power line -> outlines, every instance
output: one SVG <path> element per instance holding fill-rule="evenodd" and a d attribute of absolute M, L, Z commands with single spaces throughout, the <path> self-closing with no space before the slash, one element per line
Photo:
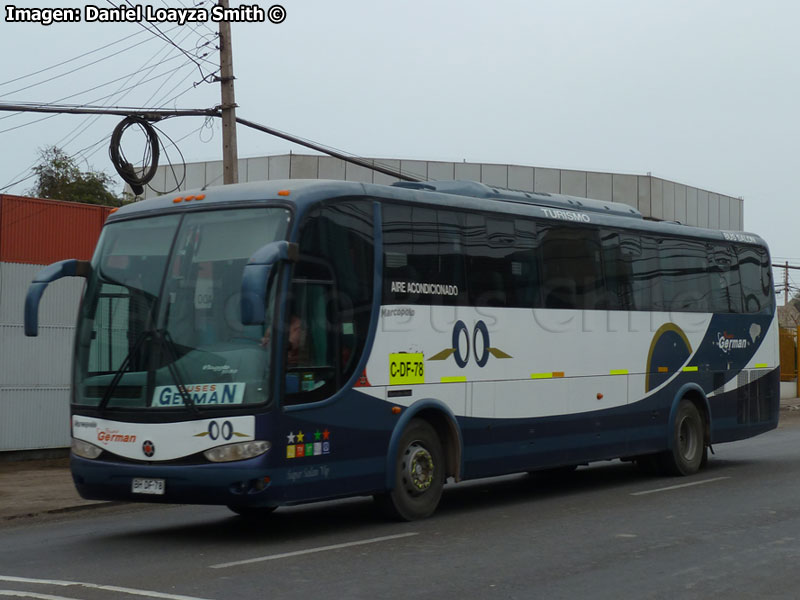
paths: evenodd
<path fill-rule="evenodd" d="M 87 130 L 100 119 L 101 115 L 94 116 L 90 116 L 85 119 L 77 126 L 55 143 L 54 146 L 67 150 L 70 144 Z M 126 79 L 126 82 L 131 80 L 134 76 L 140 73 L 151 73 L 158 65 L 158 63 L 148 67 L 149 63 L 157 60 L 160 54 L 167 52 L 167 55 L 175 49 L 167 47 L 159 50 L 143 63 L 139 70 Z M 86 150 L 98 144 L 95 143 L 73 154 L 73 158 L 86 160 L 95 154 L 100 148 L 96 149 L 88 155 L 82 155 Z M 29 171 L 35 167 L 38 161 L 34 161 L 31 165 L 12 178 L 12 183 L 5 187 L 7 187 L 30 178 L 33 174 L 26 177 L 19 181 L 14 181 L 23 174 Z M 125 91 L 125 84 L 124 84 L 113 94 L 119 97 L 115 100 L 118 102 L 130 93 L 131 87 Z M 54 115 L 33 121 L 37 122 L 52 118 Z M 166 84 L 166 80 L 159 87 L 153 95 L 157 94 L 159 90 Z M 191 32 L 187 32 L 183 39 L 187 38 Z M 152 97 L 143 104 L 148 105 Z M 109 100 L 106 105 L 110 104 L 113 101 Z M 141 83 L 145 76 L 137 83 Z M 153 40 L 149 37 L 147 41 Z M 185 81 L 185 77 L 180 81 Z M 137 31 L 137 35 L 141 33 Z M 191 75 L 191 71 L 187 76 Z"/>
<path fill-rule="evenodd" d="M 140 70 L 143 74 L 141 79 L 137 83 L 137 85 L 142 83 L 148 74 L 152 72 L 158 65 L 158 60 L 159 54 L 165 53 L 165 59 L 175 50 L 171 47 L 164 47 L 141 65 Z M 169 81 L 165 79 L 156 89 L 146 101 L 140 103 L 145 106 L 151 106 L 153 99 Z M 124 85 L 117 91 L 121 93 L 115 102 L 118 102 L 128 95 L 130 90 L 123 93 L 119 91 L 124 89 Z M 186 30 L 185 36 L 177 41 L 180 42 L 188 38 L 191 32 Z M 110 100 L 103 104 L 107 105 L 112 104 L 114 101 Z M 100 117 L 98 116 L 93 119 L 86 119 L 96 122 Z M 192 74 L 190 73 L 180 81 L 182 82 Z M 208 41 L 203 44 L 206 45 L 211 42 Z M 148 66 L 149 64 L 155 62 L 155 64 Z"/>
<path fill-rule="evenodd" d="M 48 104 L 31 109 L 26 110 L 30 112 L 48 112 L 57 113 L 72 112 L 76 114 L 80 114 L 72 111 L 60 109 L 51 111 L 41 110 L 50 106 L 56 106 L 53 104 Z M 155 76 L 141 83 L 144 83 L 156 80 L 166 76 L 172 75 L 186 66 L 185 64 L 178 67 Z M 21 128 L 53 117 L 44 117 L 44 118 L 2 130 L 0 132 L 3 133 Z M 104 100 L 117 94 L 117 92 L 95 99 L 91 102 L 96 102 Z M 134 85 L 123 89 L 126 90 L 134 89 L 138 86 Z M 81 94 L 74 94 L 61 99 L 67 99 Z M 85 104 L 83 105 L 77 105 L 78 107 L 89 106 Z M 17 112 L 25 112 L 18 109 Z M 83 113 L 87 115 L 92 113 Z M 0 117 L 1 120 L 6 117 Z"/>
<path fill-rule="evenodd" d="M 157 121 L 165 118 L 177 116 L 221 116 L 221 107 L 216 107 L 209 109 L 161 109 L 92 107 L 88 105 L 69 106 L 49 104 L 39 105 L 30 103 L 22 105 L 0 103 L 0 111 L 34 112 L 76 114 L 100 114 L 124 116 L 138 116 L 149 121 Z M 401 180 L 417 182 L 421 179 L 405 174 L 401 171 L 388 168 L 354 155 L 263 125 L 254 122 L 237 116 L 236 122 L 243 125 L 332 156 L 353 164 L 367 168 Z"/>
<path fill-rule="evenodd" d="M 155 129 L 170 141 L 171 145 L 175 148 L 180 156 L 182 167 L 183 165 L 183 173 L 182 178 L 178 179 L 172 160 L 169 158 L 167 146 L 162 143 L 168 163 L 174 179 L 176 183 L 174 188 L 160 192 L 165 194 L 180 189 L 181 185 L 185 182 L 186 174 L 186 164 L 185 159 L 177 143 L 170 138 L 164 131 L 159 128 L 154 126 Z M 150 186 L 155 192 L 159 192 Z"/>
<path fill-rule="evenodd" d="M 187 79 L 190 77 L 194 70 L 192 70 L 179 82 L 170 90 L 167 94 L 171 93 Z M 186 90 L 175 96 L 166 102 L 168 103 L 184 95 L 186 91 L 189 91 L 195 87 L 193 85 Z M 101 149 L 99 146 L 86 157 L 87 159 L 97 153 Z M 93 118 L 93 122 L 96 122 L 103 115 L 99 115 Z M 155 106 L 162 107 L 165 105 L 157 102 Z M 108 140 L 110 137 L 110 135 L 104 138 L 104 140 Z M 146 103 L 147 104 L 151 103 L 149 99 Z M 168 153 L 167 155 L 165 151 L 165 155 L 168 159 Z M 190 135 L 195 132 L 191 132 Z"/>
<path fill-rule="evenodd" d="M 46 84 L 66 76 L 114 57 L 127 51 L 151 41 L 151 39 L 146 39 L 138 43 L 96 60 L 85 64 L 68 71 L 59 74 L 42 81 L 28 85 L 0 95 L 0 98 L 4 98 L 13 94 Z"/>
<path fill-rule="evenodd" d="M 38 103 L 39 106 L 43 105 L 59 103 L 64 101 L 107 86 L 122 80 L 128 80 L 133 76 L 139 73 L 142 69 L 127 74 L 117 78 L 70 95 L 59 98 L 52 103 Z M 140 81 L 136 85 L 129 88 L 122 88 L 111 94 L 92 101 L 90 102 L 98 102 L 125 90 L 132 89 L 143 83 L 149 82 L 156 78 L 171 74 L 177 69 L 165 72 L 157 76 L 152 79 Z M 180 56 L 173 56 L 162 61 L 159 66 L 169 62 Z M 9 115 L 4 117 L 0 117 L 0 120 L 7 119 L 16 115 Z M 179 69 L 187 63 L 184 63 Z"/>
<path fill-rule="evenodd" d="M 176 116 L 215 116 L 219 113 L 214 109 L 146 109 L 131 107 L 115 107 L 59 106 L 51 104 L 37 106 L 31 103 L 16 105 L 0 103 L 0 111 L 10 110 L 24 112 L 52 113 L 44 119 L 55 117 L 59 114 L 82 114 L 105 115 L 128 116 L 132 114 L 138 114 L 154 120 Z M 19 179 L 20 175 L 31 170 L 37 163 L 33 165 L 16 176 L 13 181 L 0 188 L 3 191 L 30 179 L 36 175 L 31 173 Z M 101 142 L 98 142 L 89 146 L 90 148 Z"/>
<path fill-rule="evenodd" d="M 12 127 L 7 128 L 2 130 L 0 130 L 0 134 L 5 133 L 19 129 L 31 125 L 50 119 L 55 117 L 57 115 L 49 115 L 51 116 L 44 117 Z"/>
<path fill-rule="evenodd" d="M 199 28 L 192 25 L 182 28 L 183 37 L 175 39 L 169 36 L 165 31 L 170 33 L 178 27 L 165 30 L 156 25 L 149 27 L 141 23 L 142 29 L 167 42 L 168 47 L 184 55 L 200 72 L 201 80 L 185 91 L 190 91 L 202 82 L 214 80 L 219 66 L 206 58 L 217 49 L 214 43 L 219 34 L 213 31 L 207 24 L 203 24 L 207 32 L 201 32 Z M 55 75 L 51 77 L 25 85 L 0 95 L 6 97 L 55 81 L 97 64 L 150 41 L 153 37 L 128 45 L 122 49 Z M 143 104 L 149 105 L 162 94 L 156 104 L 163 106 L 167 105 L 186 93 L 174 94 L 192 74 L 188 73 L 162 93 L 167 84 L 172 82 L 165 79 L 151 93 L 149 97 Z M 112 93 L 91 101 L 93 103 L 111 104 L 112 97 L 118 102 L 133 89 L 161 78 L 177 75 L 186 64 L 173 70 L 158 74 L 150 78 L 142 77 L 135 86 L 124 86 Z M 154 69 L 178 57 L 167 57 L 146 71 L 140 70 L 57 100 L 53 104 L 61 102 L 113 84 L 121 81 L 128 82 L 141 73 L 152 73 Z M 6 83 L 28 79 L 36 74 L 48 72 L 91 55 L 120 43 L 142 33 L 136 33 L 94 50 L 20 78 L 16 78 Z M 97 114 L 93 117 L 87 118 L 59 141 L 58 145 L 66 149 L 98 121 L 102 114 Z M 54 117 L 57 112 L 16 126 L 0 130 L 3 133 L 40 123 Z M 84 148 L 74 154 L 74 158 L 86 160 L 99 150 L 94 143 Z M 193 34 L 198 37 L 194 50 L 186 51 L 181 44 Z M 208 76 L 202 63 L 213 66 L 215 70 Z M 29 179 L 30 175 L 22 178 L 16 177 L 8 186 Z M 123 6 L 123 2 L 115 3 L 107 1 L 112 7 Z M 10 114 L 2 118 L 12 118 L 15 114 Z M 127 5 L 134 6 L 128 0 Z"/>
<path fill-rule="evenodd" d="M 218 47 L 213 44 L 219 35 L 204 23 L 204 27 L 209 33 L 201 33 L 198 28 L 190 26 L 181 29 L 185 33 L 182 38 L 172 39 L 160 28 L 154 25 L 155 32 L 142 24 L 143 30 L 168 43 L 167 47 L 180 53 L 189 58 L 191 64 L 197 66 L 201 75 L 201 81 L 186 90 L 190 91 L 202 82 L 207 81 L 215 75 L 216 71 L 210 76 L 206 76 L 200 61 L 218 68 L 216 64 L 205 58 Z M 25 90 L 48 83 L 104 61 L 152 40 L 152 37 L 130 45 L 110 54 L 44 80 L 30 84 L 6 93 L 0 97 L 6 97 Z M 61 62 L 54 65 L 27 75 L 9 80 L 6 84 L 29 78 L 38 74 L 50 71 L 59 67 L 76 61 L 128 40 L 143 33 L 140 31 L 91 51 Z M 127 87 L 123 86 L 113 93 L 91 101 L 92 104 L 100 101 L 104 104 L 112 103 L 102 101 L 116 97 L 117 103 L 133 89 L 142 84 L 151 82 L 168 75 L 176 74 L 189 63 L 175 69 L 155 76 L 151 78 L 142 78 L 135 86 Z M 137 71 L 83 91 L 60 99 L 54 102 L 60 102 L 112 84 L 119 81 L 129 81 L 138 74 L 152 72 L 157 67 L 178 57 L 166 58 L 150 68 L 146 72 L 143 68 Z M 93 125 L 104 113 L 99 113 L 92 118 L 87 118 L 58 142 L 66 148 Z M 192 74 L 188 73 L 162 95 L 157 104 L 164 105 L 172 102 L 187 92 L 182 92 L 177 96 L 171 96 Z M 75 153 L 73 158 L 86 160 L 98 151 L 102 140 L 85 147 Z M 192 52 L 187 51 L 179 45 L 193 34 L 199 37 Z M 166 86 L 169 80 L 164 80 L 151 94 L 144 105 L 149 105 Z M 56 113 L 14 127 L 8 128 L 0 133 L 35 124 L 54 117 Z M 31 178 L 35 174 L 29 174 L 24 177 L 17 177 L 3 189 L 10 187 Z M 143 67 L 156 58 L 157 54 L 148 61 L 144 63 Z M 165 30 L 170 33 L 177 27 Z M 12 114 L 2 118 L 8 118 L 16 116 Z M 40 107 L 46 105 L 42 103 Z"/>
<path fill-rule="evenodd" d="M 800 270 L 800 266 L 789 265 L 787 260 L 784 265 L 777 265 L 773 263 L 772 268 L 784 269 L 784 272 L 782 286 L 778 289 L 779 284 L 775 281 L 776 292 L 784 292 L 784 305 L 789 301 L 789 291 L 795 289 L 794 285 L 790 285 L 790 279 L 792 284 L 795 282 L 790 277 L 790 270 Z"/>
<path fill-rule="evenodd" d="M 163 97 L 154 103 L 155 106 L 159 108 L 164 108 L 171 103 L 184 95 L 188 92 L 195 88 L 199 84 L 194 84 L 176 95 L 166 99 Z M 190 77 L 192 72 L 190 72 L 180 81 L 167 92 L 165 96 L 171 94 Z"/>
<path fill-rule="evenodd" d="M 198 61 L 198 59 L 213 65 L 203 57 L 195 57 L 178 45 L 172 40 L 156 25 L 152 24 L 152 29 L 148 28 L 145 24 L 140 21 L 136 22 L 146 30 L 155 35 L 176 48 L 193 62 L 197 67 L 200 72 L 201 78 L 205 80 L 206 76 L 203 72 L 203 68 Z M 121 8 L 109 0 L 105 1 L 115 8 Z M 126 0 L 126 3 L 133 8 L 136 6 L 130 2 L 130 0 Z M 156 34 L 151 30 L 155 28 Z"/>
<path fill-rule="evenodd" d="M 140 35 L 145 32 L 139 31 L 135 33 L 100 47 L 96 49 L 66 60 L 46 68 L 11 79 L 4 82 L 0 82 L 0 87 L 40 74 L 80 59 L 122 42 L 133 37 Z"/>
<path fill-rule="evenodd" d="M 22 178 L 12 182 L 1 188 L 0 187 L 0 191 L 4 191 L 18 184 L 28 180 L 29 179 L 30 179 L 36 175 L 35 173 L 32 173 Z"/>
<path fill-rule="evenodd" d="M 136 74 L 143 73 L 142 78 L 136 83 L 137 87 L 158 65 L 158 63 L 148 66 L 151 62 L 156 61 L 159 55 L 164 52 L 163 48 L 142 64 L 138 71 L 130 76 L 126 81 L 126 83 L 132 80 Z M 82 123 L 70 134 L 73 138 L 65 144 L 67 145 L 100 119 L 100 115 L 93 117 L 88 117 L 84 120 L 85 128 Z M 132 91 L 130 88 L 123 92 L 126 88 L 124 82 L 115 94 L 120 96 L 114 101 L 119 102 Z M 142 104 L 149 105 L 154 95 L 166 84 L 168 80 L 164 80 L 150 98 Z M 110 97 L 108 102 L 103 104 L 107 105 L 113 102 Z M 167 53 L 167 57 L 172 50 L 168 49 Z M 82 127 L 82 131 L 77 131 Z"/>
<path fill-rule="evenodd" d="M 199 27 L 191 22 L 187 22 L 184 26 L 190 28 L 199 35 L 198 31 Z M 218 33 L 211 29 L 206 21 L 200 21 L 200 24 L 207 30 L 213 34 Z M 172 8 L 165 0 L 161 0 L 162 4 L 168 8 Z M 177 0 L 180 5 L 185 8 L 188 8 L 185 2 Z M 196 3 L 196 7 L 198 7 L 203 3 L 201 2 Z M 210 2 L 209 0 L 208 4 L 213 4 L 216 2 Z"/>
<path fill-rule="evenodd" d="M 144 103 L 146 105 L 151 105 L 159 107 L 164 106 L 164 97 L 169 95 L 190 77 L 191 73 L 189 73 L 175 85 L 158 101 L 152 104 L 154 98 L 167 83 L 166 79 Z M 188 89 L 190 90 L 196 87 L 203 82 L 199 82 Z M 214 40 L 205 41 L 203 45 L 208 45 Z M 172 98 L 166 102 L 172 101 L 174 99 Z"/>
<path fill-rule="evenodd" d="M 136 71 L 128 75 L 117 78 L 107 82 L 101 85 L 93 87 L 75 94 L 59 99 L 58 99 L 53 102 L 61 102 L 66 99 L 85 93 L 116 82 L 126 78 L 131 78 L 145 69 L 149 63 L 157 58 L 159 53 L 164 50 L 160 50 L 149 59 Z M 173 59 L 178 57 L 169 58 L 165 57 L 164 61 L 162 63 Z M 16 115 L 11 115 L 2 118 L 8 118 Z M 149 72 L 151 72 L 154 67 L 150 67 Z M 122 87 L 118 92 L 122 91 Z M 44 103 L 37 103 L 40 104 L 46 104 Z"/>
<path fill-rule="evenodd" d="M 0 102 L 0 111 L 31 112 L 66 114 L 101 114 L 123 116 L 134 114 L 153 120 L 175 116 L 218 116 L 219 112 L 218 108 L 204 109 L 159 109 L 136 107 L 126 107 L 122 106 L 109 107 L 90 105 L 59 105 L 48 103 L 33 103 L 11 104 Z"/>
<path fill-rule="evenodd" d="M 405 174 L 401 171 L 392 169 L 371 163 L 367 160 L 332 148 L 267 126 L 261 125 L 252 121 L 237 116 L 236 122 L 246 126 L 298 144 L 324 153 L 339 159 L 406 181 L 419 182 L 419 178 L 414 177 Z"/>
<path fill-rule="evenodd" d="M 60 139 L 55 145 L 66 150 L 73 141 L 92 126 L 100 117 L 99 115 L 93 118 L 88 118 Z M 118 52 L 114 53 L 96 61 L 87 64 L 57 76 L 48 80 L 27 86 L 15 91 L 21 91 L 22 89 L 26 89 L 37 86 L 57 78 L 84 68 L 121 53 L 153 40 L 151 37 L 136 44 L 129 46 Z M 21 175 L 32 169 L 38 163 L 34 162 L 30 166 L 19 173 L 5 189 L 28 179 L 34 175 L 32 174 L 20 179 L 16 179 Z M 138 71 L 130 74 L 126 79 L 126 81 L 130 81 L 134 76 L 144 71 L 148 64 L 157 58 L 158 56 L 164 50 L 160 50 L 144 63 Z M 128 94 L 133 88 L 125 88 L 123 83 L 123 86 L 110 96 L 106 96 L 106 98 L 110 98 L 116 95 L 119 95 L 118 101 Z M 71 62 L 77 59 L 113 45 L 123 40 L 118 40 L 110 44 L 107 44 L 101 48 L 68 60 L 58 64 L 57 66 Z M 80 156 L 84 151 L 84 149 L 73 155 L 74 158 L 83 158 L 83 160 L 87 160 L 90 156 L 94 155 L 99 148 L 87 156 Z M 31 125 L 52 118 L 52 115 L 41 119 L 37 119 L 24 125 Z M 146 72 L 151 72 L 159 65 L 154 65 L 148 68 Z M 214 39 L 204 42 L 200 47 L 209 45 Z M 156 91 L 153 95 L 157 94 L 159 89 L 163 88 L 166 83 L 166 80 Z M 143 32 L 137 32 L 137 33 L 122 39 L 129 39 L 135 35 L 139 35 Z M 190 32 L 187 31 L 183 39 L 189 38 Z M 103 85 L 108 85 L 123 78 L 119 78 Z M 49 67 L 51 68 L 41 70 L 40 73 L 49 70 L 55 67 Z M 177 26 L 167 31 L 171 32 L 178 28 Z M 10 92 L 4 95 L 9 95 L 16 92 Z M 9 115 L 9 117 L 1 117 L 4 118 L 12 117 L 15 115 Z M 186 77 L 185 77 L 180 81 L 185 81 Z M 70 139 L 66 142 L 63 141 L 68 138 Z M 136 84 L 142 83 L 143 79 Z M 145 103 L 145 104 L 149 104 L 149 100 Z M 84 90 L 84 92 L 92 90 Z M 90 147 L 95 145 L 93 143 Z"/>

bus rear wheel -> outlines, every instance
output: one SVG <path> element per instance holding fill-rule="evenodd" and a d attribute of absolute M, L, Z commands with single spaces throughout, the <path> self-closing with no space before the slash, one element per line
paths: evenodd
<path fill-rule="evenodd" d="M 413 419 L 401 435 L 395 460 L 395 472 L 394 489 L 385 493 L 376 495 L 375 499 L 382 511 L 391 518 L 399 520 L 410 521 L 428 517 L 434 512 L 441 498 L 445 479 L 445 461 L 441 442 L 434 428 L 427 422 L 420 419 Z"/>
<path fill-rule="evenodd" d="M 707 459 L 707 448 L 705 440 L 705 421 L 693 402 L 684 398 L 679 403 L 672 432 L 671 449 L 660 455 L 661 468 L 667 474 L 684 476 L 696 473 L 705 463 Z"/>

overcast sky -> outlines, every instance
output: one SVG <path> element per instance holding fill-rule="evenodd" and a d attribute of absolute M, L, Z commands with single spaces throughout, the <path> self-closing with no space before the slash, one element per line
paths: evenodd
<path fill-rule="evenodd" d="M 276 0 L 287 10 L 285 22 L 233 24 L 234 61 L 238 115 L 362 156 L 499 163 L 652 175 L 743 199 L 745 229 L 761 234 L 770 244 L 775 262 L 800 262 L 797 147 L 800 136 L 800 3 L 788 0 L 599 1 L 539 0 L 456 1 Z M 0 102 L 49 102 L 202 108 L 219 104 L 219 85 L 199 82 L 214 70 L 215 52 L 195 66 L 184 54 L 137 23 L 24 24 L 0 21 Z M 81 166 L 113 172 L 107 157 L 107 140 L 119 118 L 60 115 L 32 124 L 44 115 L 0 113 L 0 189 L 28 174 L 40 147 L 57 144 L 76 156 Z M 160 129 L 177 141 L 186 161 L 221 159 L 220 123 L 205 126 L 202 117 L 163 121 Z M 239 128 L 240 157 L 306 150 L 278 139 Z M 160 23 L 159 30 L 189 53 L 214 36 L 216 23 L 182 26 Z M 86 7 L 84 2 L 21 2 L 16 7 Z M 113 43 L 108 48 L 35 75 L 38 71 Z M 30 179 L 3 191 L 23 194 L 34 182 Z M 192 0 L 151 3 L 157 7 L 192 6 Z M 114 56 L 61 77 L 57 76 L 118 51 Z M 96 6 L 111 8 L 109 0 L 96 0 Z"/>

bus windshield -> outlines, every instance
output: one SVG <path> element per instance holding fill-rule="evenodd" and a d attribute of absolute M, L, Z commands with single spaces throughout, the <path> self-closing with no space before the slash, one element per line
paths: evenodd
<path fill-rule="evenodd" d="M 265 325 L 243 326 L 241 321 L 240 294 L 243 269 L 249 257 L 263 245 L 286 237 L 290 212 L 281 208 L 248 208 L 159 216 L 109 224 L 103 232 L 95 254 L 78 325 L 74 404 L 112 409 L 195 409 L 231 407 L 269 402 L 270 349 L 265 330 L 270 326 L 274 291 L 268 292 Z"/>

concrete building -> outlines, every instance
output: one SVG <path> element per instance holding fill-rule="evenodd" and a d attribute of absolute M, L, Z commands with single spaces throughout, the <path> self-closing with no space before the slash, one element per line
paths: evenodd
<path fill-rule="evenodd" d="M 636 208 L 646 217 L 679 222 L 689 225 L 727 230 L 743 230 L 743 200 L 652 176 L 558 169 L 513 165 L 386 159 L 365 159 L 423 180 L 474 180 L 493 186 L 524 191 L 556 193 L 624 203 Z M 304 154 L 287 154 L 239 160 L 239 182 L 281 179 L 330 179 L 382 184 L 391 184 L 397 179 L 333 157 Z M 173 190 L 178 184 L 177 179 L 185 178 L 178 188 L 182 190 L 222 184 L 222 161 L 188 163 L 184 168 L 161 165 L 150 185 L 157 190 Z M 156 193 L 147 188 L 145 197 L 154 197 Z"/>

